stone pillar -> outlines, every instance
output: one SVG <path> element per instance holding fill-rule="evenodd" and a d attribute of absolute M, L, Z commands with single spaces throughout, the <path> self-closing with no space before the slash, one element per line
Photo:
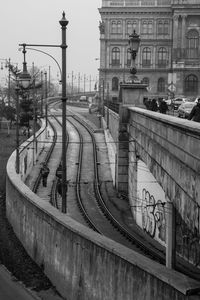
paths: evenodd
<path fill-rule="evenodd" d="M 185 50 L 185 41 L 186 25 L 186 21 L 187 15 L 185 14 L 183 15 L 182 16 L 182 23 L 181 38 L 181 46 L 182 58 L 185 58 L 185 52 L 184 54 Z"/>
<path fill-rule="evenodd" d="M 119 192 L 122 192 L 128 195 L 129 190 L 128 186 L 129 178 L 128 180 L 129 164 L 129 134 L 127 130 L 127 126 L 129 123 L 129 118 L 128 107 L 135 106 L 139 107 L 144 108 L 143 99 L 148 94 L 146 85 L 139 82 L 135 83 L 126 83 L 120 85 L 119 100 L 120 100 L 119 119 L 118 143 L 117 155 L 116 166 L 116 187 Z"/>
<path fill-rule="evenodd" d="M 116 179 L 116 186 L 118 191 L 123 193 L 128 194 L 128 162 L 129 136 L 127 130 L 128 116 L 128 112 L 127 108 L 124 108 L 121 103 L 119 113 L 119 122 L 118 143 L 117 158 Z"/>
<path fill-rule="evenodd" d="M 152 51 L 152 68 L 155 69 L 156 69 L 156 62 L 157 64 L 156 57 L 156 46 L 153 46 Z"/>
<path fill-rule="evenodd" d="M 176 249 L 175 250 L 176 236 L 175 232 L 176 230 L 175 214 L 175 210 L 174 206 L 172 202 L 166 202 L 165 208 L 166 214 L 166 267 L 171 268 L 169 269 L 174 269 L 175 265 Z"/>
<path fill-rule="evenodd" d="M 176 49 L 178 45 L 178 21 L 179 15 L 174 15 L 173 18 L 173 48 Z"/>

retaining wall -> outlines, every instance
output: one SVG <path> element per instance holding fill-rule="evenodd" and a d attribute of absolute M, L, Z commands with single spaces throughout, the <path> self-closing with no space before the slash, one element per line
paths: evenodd
<path fill-rule="evenodd" d="M 7 164 L 6 210 L 8 219 L 18 237 L 29 254 L 43 270 L 65 299 L 70 300 L 131 300 L 135 299 L 142 300 L 181 300 L 183 299 L 194 300 L 200 299 L 196 292 L 200 289 L 200 283 L 192 280 L 185 276 L 156 263 L 121 245 L 88 229 L 67 216 L 61 213 L 47 202 L 41 199 L 31 191 L 21 180 L 20 176 L 15 173 L 15 154 L 12 154 Z"/>

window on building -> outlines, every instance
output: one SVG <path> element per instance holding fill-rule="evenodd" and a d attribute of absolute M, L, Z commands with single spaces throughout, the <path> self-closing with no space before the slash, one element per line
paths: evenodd
<path fill-rule="evenodd" d="M 127 21 L 126 29 L 126 33 L 129 35 L 133 33 L 135 29 L 136 32 L 137 30 L 137 21 Z"/>
<path fill-rule="evenodd" d="M 197 31 L 196 30 L 192 30 L 188 32 L 187 39 L 187 50 L 188 58 L 192 59 L 194 58 L 198 58 L 199 39 L 199 35 Z"/>
<path fill-rule="evenodd" d="M 142 65 L 145 66 L 150 66 L 151 64 L 151 49 L 149 47 L 145 47 L 142 52 Z"/>
<path fill-rule="evenodd" d="M 187 76 L 185 79 L 185 93 L 188 94 L 197 94 L 198 92 L 198 80 L 197 76 L 190 74 L 192 75 Z"/>
<path fill-rule="evenodd" d="M 119 85 L 119 79 L 117 77 L 113 77 L 112 80 L 112 91 L 118 91 Z"/>
<path fill-rule="evenodd" d="M 157 24 L 157 31 L 158 35 L 165 35 L 169 33 L 169 21 L 165 20 L 159 20 Z"/>
<path fill-rule="evenodd" d="M 112 66 L 119 66 L 120 64 L 120 49 L 118 47 L 114 47 L 112 50 L 112 63 L 111 61 Z"/>
<path fill-rule="evenodd" d="M 127 32 L 129 36 L 132 32 L 132 23 L 133 22 L 129 21 L 127 23 Z"/>
<path fill-rule="evenodd" d="M 157 25 L 157 29 L 158 35 L 164 34 L 163 33 L 163 22 L 160 20 L 159 20 Z"/>
<path fill-rule="evenodd" d="M 145 85 L 149 86 L 149 78 L 148 77 L 144 77 L 142 80 L 142 83 L 147 84 Z"/>
<path fill-rule="evenodd" d="M 117 25 L 116 21 L 112 21 L 111 24 L 111 33 L 114 33 L 112 34 L 117 33 Z"/>
<path fill-rule="evenodd" d="M 157 91 L 160 92 L 165 92 L 165 79 L 163 78 L 159 78 L 158 81 Z"/>
<path fill-rule="evenodd" d="M 148 21 L 148 26 L 147 31 L 148 29 L 148 34 L 153 34 L 153 21 Z"/>
<path fill-rule="evenodd" d="M 160 47 L 158 51 L 158 66 L 166 66 L 167 62 L 167 51 L 165 47 Z"/>
<path fill-rule="evenodd" d="M 169 32 L 169 22 L 168 21 L 164 21 L 164 25 L 163 32 L 166 36 Z"/>
<path fill-rule="evenodd" d="M 144 20 L 142 23 L 142 34 L 152 34 L 153 32 L 153 21 Z"/>
<path fill-rule="evenodd" d="M 147 34 L 148 32 L 148 25 L 147 21 L 143 21 L 142 24 L 142 32 L 143 34 Z"/>
<path fill-rule="evenodd" d="M 117 32 L 119 35 L 122 31 L 121 21 L 118 21 L 117 24 Z"/>

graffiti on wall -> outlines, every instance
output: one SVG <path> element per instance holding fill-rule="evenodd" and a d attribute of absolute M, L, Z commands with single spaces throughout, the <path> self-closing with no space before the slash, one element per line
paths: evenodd
<path fill-rule="evenodd" d="M 166 219 L 167 215 L 165 204 L 167 200 L 164 191 L 146 165 L 140 158 L 137 162 L 137 200 L 131 202 L 133 208 L 134 206 L 135 208 L 134 212 L 132 209 L 134 219 L 135 219 L 137 224 L 148 234 L 164 246 L 166 245 Z"/>
<path fill-rule="evenodd" d="M 160 200 L 156 201 L 153 195 L 151 195 L 149 191 L 144 188 L 142 191 L 142 205 L 141 209 L 142 219 L 142 228 L 153 238 L 155 238 L 156 230 L 159 239 L 164 242 L 166 241 L 166 223 L 165 204 Z"/>

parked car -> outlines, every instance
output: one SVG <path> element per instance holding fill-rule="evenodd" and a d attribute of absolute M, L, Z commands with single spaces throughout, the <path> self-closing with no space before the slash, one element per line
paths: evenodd
<path fill-rule="evenodd" d="M 172 99 L 171 103 L 172 109 L 177 110 L 180 105 L 184 102 L 184 99 L 182 98 L 174 98 L 176 99 Z"/>
<path fill-rule="evenodd" d="M 177 113 L 178 111 L 178 117 L 187 118 L 189 115 L 192 109 L 196 104 L 196 102 L 192 101 L 194 102 L 192 102 L 186 101 L 188 102 L 183 102 L 178 108 Z"/>

